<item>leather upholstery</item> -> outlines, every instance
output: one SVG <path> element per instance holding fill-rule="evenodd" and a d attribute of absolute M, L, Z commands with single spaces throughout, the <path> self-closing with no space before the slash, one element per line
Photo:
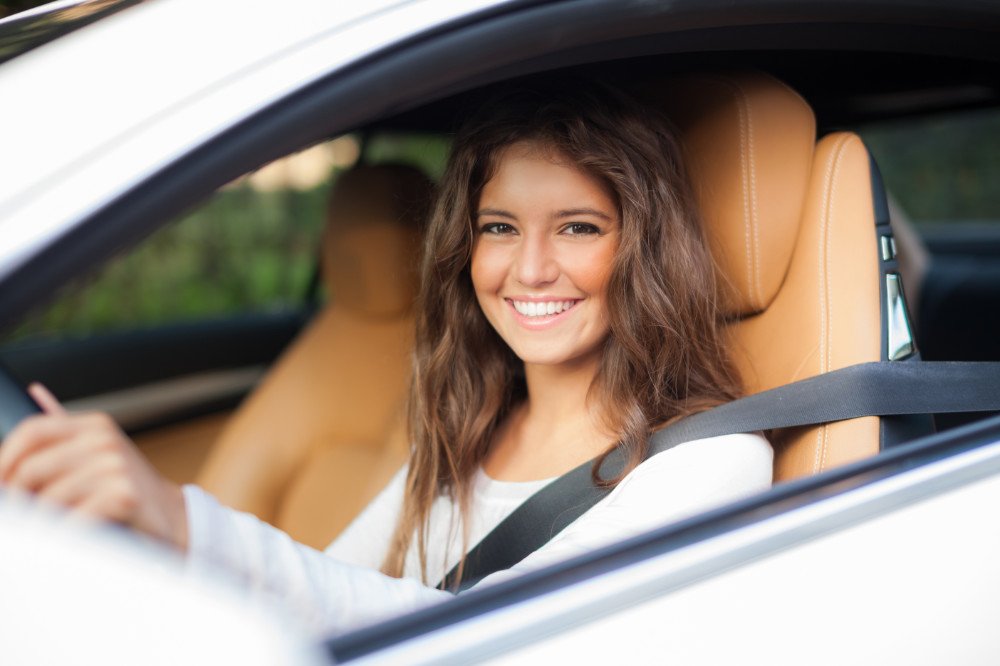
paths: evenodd
<path fill-rule="evenodd" d="M 686 163 L 697 194 L 712 250 L 729 290 L 726 307 L 734 315 L 746 315 L 767 309 L 784 282 L 796 240 L 815 144 L 815 122 L 811 109 L 801 97 L 773 79 L 758 73 L 738 76 L 723 75 L 681 79 L 666 87 L 665 109 L 682 134 Z"/>
<path fill-rule="evenodd" d="M 753 393 L 860 362 L 880 360 L 881 340 L 877 247 L 868 154 L 858 136 L 839 132 L 815 142 L 813 114 L 806 103 L 790 88 L 763 73 L 743 73 L 682 79 L 666 87 L 665 110 L 681 130 L 687 159 L 717 264 L 731 289 L 725 304 L 734 319 L 731 329 L 736 360 L 748 392 Z M 775 480 L 800 477 L 879 452 L 879 422 L 874 416 L 812 428 L 789 429 L 771 434 L 776 449 Z"/>
<path fill-rule="evenodd" d="M 729 291 L 726 299 L 736 360 L 748 391 L 753 393 L 848 365 L 880 358 L 880 310 L 874 217 L 867 152 L 857 136 L 839 132 L 816 143 L 814 114 L 793 90 L 761 73 L 689 77 L 658 86 L 664 93 L 656 98 L 679 128 L 713 253 Z M 423 209 L 427 181 L 413 173 L 383 167 L 362 169 L 343 175 L 331 199 L 329 227 L 324 239 L 322 270 L 332 302 L 291 346 L 225 429 L 199 481 L 226 504 L 255 513 L 315 547 L 324 547 L 374 495 L 404 460 L 407 448 L 401 419 L 412 338 L 414 223 L 399 223 Z M 879 419 L 863 418 L 830 425 L 772 433 L 777 480 L 811 474 L 879 451 Z"/>
<path fill-rule="evenodd" d="M 215 444 L 198 482 L 227 505 L 256 514 L 307 544 L 324 548 L 390 477 L 405 458 L 406 448 L 399 426 L 409 374 L 413 329 L 412 306 L 415 295 L 419 227 L 430 196 L 430 182 L 413 168 L 394 165 L 357 168 L 340 176 L 332 193 L 320 262 L 330 301 L 273 366 L 261 384 L 239 408 Z"/>

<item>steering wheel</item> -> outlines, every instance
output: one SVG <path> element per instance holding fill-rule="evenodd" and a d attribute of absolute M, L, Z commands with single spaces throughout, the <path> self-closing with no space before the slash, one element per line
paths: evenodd
<path fill-rule="evenodd" d="M 4 367 L 0 364 L 0 441 L 24 418 L 41 411 L 39 407 Z"/>

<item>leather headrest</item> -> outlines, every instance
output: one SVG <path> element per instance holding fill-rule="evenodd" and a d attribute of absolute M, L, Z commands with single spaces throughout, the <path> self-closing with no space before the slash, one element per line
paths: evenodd
<path fill-rule="evenodd" d="M 791 88 L 764 73 L 703 74 L 669 81 L 656 100 L 680 131 L 688 168 L 706 227 L 710 247 L 727 286 L 724 308 L 729 315 L 749 315 L 766 309 L 779 290 L 789 266 L 803 208 L 815 144 L 815 118 L 809 105 Z"/>
<path fill-rule="evenodd" d="M 417 293 L 420 234 L 431 196 L 432 182 L 422 173 L 412 166 L 393 164 L 356 167 L 342 174 L 334 185 L 329 198 L 322 250 L 321 272 L 332 303 L 369 316 L 387 317 L 403 315 L 412 308 Z"/>

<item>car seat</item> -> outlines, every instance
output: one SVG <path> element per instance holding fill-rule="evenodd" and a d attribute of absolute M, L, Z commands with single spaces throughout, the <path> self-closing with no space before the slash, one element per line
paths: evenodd
<path fill-rule="evenodd" d="M 406 458 L 402 408 L 409 377 L 413 330 L 412 307 L 416 295 L 419 231 L 430 199 L 431 183 L 420 171 L 406 165 L 359 166 L 339 176 L 331 193 L 322 244 L 321 275 L 329 297 L 327 304 L 274 364 L 261 383 L 235 413 L 213 447 L 197 482 L 229 506 L 250 512 L 290 533 L 297 540 L 322 549 L 366 505 Z"/>
<path fill-rule="evenodd" d="M 683 77 L 658 86 L 655 100 L 677 126 L 713 253 L 725 285 L 724 309 L 731 322 L 732 350 L 747 391 L 754 393 L 857 363 L 901 359 L 914 351 L 895 265 L 894 247 L 876 167 L 860 138 L 851 132 L 835 132 L 816 140 L 816 122 L 810 106 L 790 87 L 766 74 L 742 72 Z M 882 436 L 879 417 L 868 417 L 770 433 L 775 450 L 775 479 L 782 480 L 811 474 L 879 452 Z"/>

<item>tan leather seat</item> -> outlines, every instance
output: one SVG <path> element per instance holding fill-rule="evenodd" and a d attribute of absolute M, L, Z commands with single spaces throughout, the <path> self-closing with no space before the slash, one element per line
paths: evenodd
<path fill-rule="evenodd" d="M 737 362 L 748 391 L 753 393 L 856 363 L 881 360 L 880 274 L 869 156 L 858 135 L 839 131 L 816 141 L 814 116 L 806 101 L 784 84 L 760 72 L 695 76 L 669 82 L 658 101 L 681 130 L 686 155 L 716 260 L 729 285 L 726 307 L 734 322 L 731 329 Z M 776 480 L 807 475 L 879 452 L 879 419 L 871 417 L 774 433 Z"/>
<path fill-rule="evenodd" d="M 882 337 L 876 233 L 868 152 L 855 134 L 837 133 L 816 141 L 814 116 L 807 103 L 786 85 L 762 73 L 699 75 L 656 84 L 661 93 L 650 95 L 648 82 L 639 95 L 664 107 L 679 129 L 714 254 L 729 288 L 726 302 L 738 367 L 751 394 L 851 364 L 881 359 Z M 378 167 L 345 174 L 331 200 L 331 225 L 324 243 L 323 271 L 333 300 L 283 356 L 259 388 L 234 417 L 208 462 L 199 481 L 227 504 L 253 512 L 308 544 L 324 547 L 381 487 L 406 456 L 401 414 L 409 364 L 412 321 L 409 309 L 416 284 L 412 270 L 413 227 L 397 221 L 421 207 L 398 203 L 420 200 L 426 193 L 426 181 L 412 173 Z M 776 480 L 802 477 L 879 451 L 879 420 L 869 417 L 828 425 L 773 433 Z"/>
<path fill-rule="evenodd" d="M 340 176 L 331 194 L 322 249 L 321 271 L 330 301 L 273 366 L 259 387 L 238 409 L 216 443 L 197 481 L 224 503 L 255 514 L 288 532 L 299 541 L 324 548 L 397 470 L 406 456 L 402 409 L 409 377 L 413 330 L 412 307 L 416 293 L 419 232 L 430 196 L 431 184 L 418 170 L 396 164 L 356 168 Z"/>

